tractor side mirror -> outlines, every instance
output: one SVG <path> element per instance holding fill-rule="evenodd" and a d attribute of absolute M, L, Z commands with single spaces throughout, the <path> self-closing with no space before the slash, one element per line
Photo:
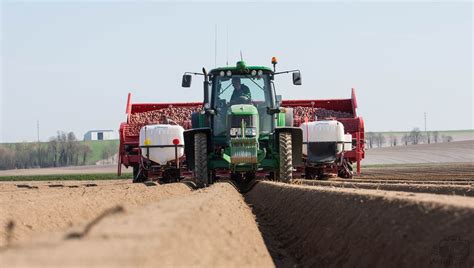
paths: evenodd
<path fill-rule="evenodd" d="M 182 78 L 182 87 L 186 87 L 189 88 L 191 86 L 192 76 L 188 74 L 184 74 Z"/>
<path fill-rule="evenodd" d="M 294 72 L 292 73 L 293 83 L 295 85 L 300 85 L 302 84 L 301 79 L 301 73 L 299 72 Z"/>

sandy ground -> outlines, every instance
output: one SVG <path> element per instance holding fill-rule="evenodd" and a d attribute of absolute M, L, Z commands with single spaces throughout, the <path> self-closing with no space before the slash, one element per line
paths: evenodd
<path fill-rule="evenodd" d="M 229 184 L 217 184 L 207 189 L 196 191 L 183 197 L 169 199 L 153 203 L 136 210 L 127 210 L 123 213 L 107 217 L 96 225 L 88 235 L 81 238 L 68 239 L 62 234 L 39 238 L 27 244 L 22 244 L 4 249 L 0 256 L 0 267 L 30 266 L 57 266 L 100 267 L 118 266 L 135 267 L 180 267 L 187 266 L 212 267 L 274 267 L 273 262 L 255 223 L 253 214 L 240 195 Z"/>
<path fill-rule="evenodd" d="M 474 180 L 474 162 L 469 162 L 467 163 L 449 163 L 427 164 L 416 164 L 379 167 L 367 168 L 363 168 L 360 176 L 353 177 L 356 179 L 367 181 L 368 180 L 382 180 L 387 181 L 402 180 L 414 182 L 435 181 L 443 181 L 450 182 L 457 181 Z"/>
<path fill-rule="evenodd" d="M 312 186 L 301 186 L 267 182 L 262 182 L 246 195 L 247 202 L 253 206 L 260 228 L 263 233 L 270 251 L 276 262 L 284 266 L 295 262 L 304 267 L 430 267 L 443 266 L 443 262 L 449 259 L 457 263 L 456 267 L 471 267 L 474 262 L 474 255 L 470 251 L 470 243 L 474 241 L 474 230 L 472 226 L 474 219 L 474 199 L 469 197 L 446 196 L 392 191 L 380 191 L 360 189 L 346 189 Z"/>
<path fill-rule="evenodd" d="M 387 190 L 396 191 L 429 193 L 451 195 L 470 196 L 474 196 L 474 181 L 470 181 L 468 185 L 448 185 L 424 183 L 420 184 L 408 182 L 398 183 L 370 182 L 336 181 L 325 181 L 303 180 L 296 180 L 295 184 L 315 186 L 327 186 L 335 188 L 345 188 L 364 189 Z"/>
<path fill-rule="evenodd" d="M 160 186 L 147 186 L 143 184 L 134 184 L 128 181 L 97 181 L 89 182 L 85 181 L 45 182 L 17 182 L 13 183 L 7 182 L 0 182 L 0 226 L 6 226 L 9 221 L 14 221 L 15 229 L 11 237 L 11 241 L 19 241 L 26 240 L 37 234 L 52 231 L 63 230 L 71 226 L 84 223 L 96 217 L 104 210 L 116 205 L 120 205 L 127 209 L 147 204 L 169 198 L 173 196 L 183 196 L 192 190 L 183 184 L 172 184 Z M 0 246 L 5 245 L 6 241 L 6 228 L 0 228 Z"/>
<path fill-rule="evenodd" d="M 413 145 L 381 148 L 366 149 L 366 156 L 362 163 L 363 165 L 384 164 L 401 164 L 424 163 L 438 163 L 461 162 L 474 162 L 474 140 L 464 141 L 446 143 Z"/>
<path fill-rule="evenodd" d="M 242 196 L 230 184 L 218 183 L 206 189 L 193 190 L 182 183 L 163 185 L 153 183 L 133 184 L 129 181 L 100 181 L 0 182 L 0 267 L 180 267 L 184 266 L 203 267 L 355 267 L 474 267 L 474 198 L 472 194 L 474 179 L 473 163 L 448 163 L 365 168 L 363 174 L 351 180 L 335 178 L 324 181 L 296 180 L 291 184 L 260 182 L 249 192 Z"/>

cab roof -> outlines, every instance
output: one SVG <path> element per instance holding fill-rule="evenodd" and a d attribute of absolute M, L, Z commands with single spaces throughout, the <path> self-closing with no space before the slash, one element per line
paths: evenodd
<path fill-rule="evenodd" d="M 233 72 L 238 72 L 238 73 L 255 70 L 260 70 L 269 72 L 273 73 L 273 71 L 271 68 L 264 66 L 247 66 L 244 61 L 238 61 L 235 66 L 219 67 L 211 70 L 210 73 L 213 73 L 223 71 L 227 71 L 229 70 Z"/>

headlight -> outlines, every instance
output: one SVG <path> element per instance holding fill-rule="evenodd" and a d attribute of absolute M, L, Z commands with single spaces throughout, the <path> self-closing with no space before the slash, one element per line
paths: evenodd
<path fill-rule="evenodd" d="M 240 136 L 241 134 L 241 128 L 231 128 L 230 131 L 230 136 Z"/>
<path fill-rule="evenodd" d="M 242 135 L 241 128 L 231 128 L 230 131 L 230 136 L 240 136 Z M 245 136 L 256 136 L 256 128 L 246 128 L 245 131 Z"/>
<path fill-rule="evenodd" d="M 229 69 L 226 73 L 227 76 L 231 76 L 232 74 L 232 73 Z"/>
<path fill-rule="evenodd" d="M 257 75 L 257 71 L 256 70 L 252 70 L 251 73 L 252 76 L 256 76 Z"/>
<path fill-rule="evenodd" d="M 256 128 L 246 128 L 245 131 L 245 135 L 248 136 L 256 136 Z"/>

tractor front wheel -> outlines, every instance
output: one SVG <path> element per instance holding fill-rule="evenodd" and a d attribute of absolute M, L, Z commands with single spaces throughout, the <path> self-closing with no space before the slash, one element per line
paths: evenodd
<path fill-rule="evenodd" d="M 196 181 L 199 187 L 206 187 L 209 183 L 208 159 L 207 154 L 207 137 L 205 133 L 196 133 L 194 137 L 194 141 L 195 163 L 195 173 Z"/>
<path fill-rule="evenodd" d="M 288 182 L 292 180 L 293 165 L 292 162 L 292 138 L 291 133 L 281 132 L 283 133 L 279 133 L 279 155 L 280 165 L 278 174 L 277 179 L 283 182 Z"/>

